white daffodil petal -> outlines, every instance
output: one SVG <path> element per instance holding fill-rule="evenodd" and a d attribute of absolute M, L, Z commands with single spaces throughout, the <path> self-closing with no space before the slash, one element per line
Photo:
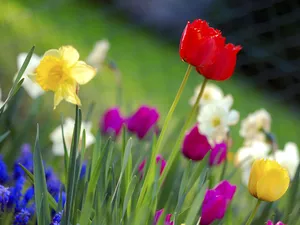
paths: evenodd
<path fill-rule="evenodd" d="M 239 117 L 239 112 L 235 110 L 231 110 L 229 113 L 228 118 L 228 124 L 230 125 L 234 125 L 238 123 L 239 119 L 240 115 Z"/>

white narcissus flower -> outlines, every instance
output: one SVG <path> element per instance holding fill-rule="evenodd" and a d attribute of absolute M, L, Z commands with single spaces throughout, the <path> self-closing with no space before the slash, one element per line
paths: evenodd
<path fill-rule="evenodd" d="M 35 54 L 33 54 L 29 63 L 26 69 L 23 74 L 24 81 L 22 85 L 25 90 L 32 99 L 35 99 L 44 94 L 44 92 L 42 88 L 28 77 L 28 75 L 35 73 L 35 69 L 36 69 L 40 62 L 41 58 Z M 17 65 L 19 71 L 26 58 L 27 54 L 28 53 L 20 53 L 17 58 Z M 16 77 L 15 75 L 14 79 L 14 81 Z"/>
<path fill-rule="evenodd" d="M 223 99 L 224 95 L 222 89 L 216 85 L 214 84 L 207 84 L 205 87 L 202 98 L 201 99 L 199 105 L 203 106 L 204 105 L 211 103 L 214 101 L 217 101 Z M 194 95 L 194 96 L 190 99 L 189 104 L 193 106 L 195 104 L 196 100 L 201 88 L 202 84 L 195 88 Z"/>
<path fill-rule="evenodd" d="M 101 41 L 97 41 L 93 49 L 87 58 L 86 62 L 95 68 L 100 69 L 106 57 L 108 51 L 110 47 L 108 40 L 99 40 Z"/>
<path fill-rule="evenodd" d="M 275 159 L 280 165 L 288 170 L 291 179 L 293 179 L 294 178 L 297 168 L 299 164 L 299 155 L 298 148 L 296 144 L 291 142 L 285 143 L 284 150 L 277 150 L 274 155 L 273 157 L 273 155 L 269 158 Z"/>
<path fill-rule="evenodd" d="M 59 156 L 63 156 L 64 154 L 64 148 L 62 134 L 61 126 L 59 126 L 50 134 L 50 138 L 53 143 L 53 147 L 52 148 L 53 154 Z M 71 118 L 66 118 L 66 119 L 63 125 L 64 131 L 64 136 L 66 143 L 67 150 L 70 151 L 72 140 L 75 121 Z M 95 142 L 95 138 L 91 132 L 92 124 L 91 122 L 82 122 L 80 136 L 79 145 L 81 145 L 81 141 L 83 130 L 85 130 L 86 134 L 86 148 L 87 148 Z M 79 150 L 81 150 L 80 147 Z"/>
<path fill-rule="evenodd" d="M 246 142 L 250 142 L 254 140 L 259 140 L 264 141 L 265 139 L 265 134 L 261 131 L 263 130 L 267 132 L 269 132 L 271 128 L 271 117 L 269 113 L 264 109 L 260 109 L 248 115 L 241 123 L 240 136 L 244 137 Z"/>
<path fill-rule="evenodd" d="M 200 107 L 200 112 L 197 119 L 199 123 L 198 127 L 200 132 L 208 137 L 211 142 L 221 142 L 227 138 L 227 134 L 229 130 L 229 126 L 235 125 L 239 119 L 239 112 L 235 110 L 230 109 L 232 105 L 233 101 L 232 96 L 227 96 L 221 100 L 205 105 L 201 109 Z"/>
<path fill-rule="evenodd" d="M 261 141 L 254 141 L 248 146 L 244 146 L 239 149 L 236 154 L 235 159 L 235 164 L 240 166 L 242 170 L 242 183 L 247 186 L 248 184 L 251 168 L 253 162 L 257 159 L 268 158 L 268 154 L 269 154 L 271 149 L 271 145 Z"/>
<path fill-rule="evenodd" d="M 269 153 L 271 149 L 271 145 L 261 141 L 254 141 L 248 146 L 244 146 L 237 150 L 235 157 L 235 164 L 241 166 L 241 168 L 251 167 L 252 164 L 254 160 L 263 158 L 267 158 Z"/>

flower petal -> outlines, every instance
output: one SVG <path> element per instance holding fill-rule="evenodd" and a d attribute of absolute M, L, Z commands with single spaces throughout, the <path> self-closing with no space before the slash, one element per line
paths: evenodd
<path fill-rule="evenodd" d="M 274 168 L 267 172 L 265 176 L 260 179 L 257 183 L 257 197 L 265 201 L 269 201 L 270 202 L 275 201 L 282 197 L 288 188 L 290 179 L 287 172 L 284 172 L 284 170 L 280 168 L 281 169 Z"/>
<path fill-rule="evenodd" d="M 240 116 L 238 111 L 234 110 L 231 110 L 228 116 L 228 124 L 231 125 L 235 125 L 238 121 Z"/>
<path fill-rule="evenodd" d="M 67 62 L 68 66 L 71 66 L 75 64 L 79 59 L 79 54 L 78 52 L 74 47 L 70 46 L 64 46 L 60 47 L 58 51 L 59 51 L 60 55 L 64 61 L 65 60 Z"/>
<path fill-rule="evenodd" d="M 76 86 L 71 84 L 64 84 L 59 87 L 55 93 L 54 100 L 54 110 L 57 106 L 63 99 L 66 100 L 66 101 L 76 105 L 81 105 L 81 102 L 79 98 L 76 93 Z"/>
<path fill-rule="evenodd" d="M 96 69 L 88 65 L 84 62 L 83 61 L 79 61 L 72 67 L 71 71 L 71 75 L 73 79 L 74 78 L 78 84 L 83 85 L 89 82 L 96 74 Z"/>
<path fill-rule="evenodd" d="M 58 51 L 60 50 L 55 49 L 51 49 L 47 51 L 46 51 L 43 57 L 48 56 L 52 56 L 58 58 L 62 57 L 61 56 L 60 52 Z"/>

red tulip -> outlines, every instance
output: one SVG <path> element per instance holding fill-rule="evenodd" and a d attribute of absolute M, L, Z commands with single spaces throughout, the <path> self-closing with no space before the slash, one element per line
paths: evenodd
<path fill-rule="evenodd" d="M 179 53 L 182 60 L 194 66 L 201 66 L 213 63 L 215 59 L 218 49 L 223 47 L 225 43 L 225 39 L 222 35 L 220 31 L 209 26 L 207 22 L 203 20 L 198 19 L 191 23 L 188 22 L 182 34 L 180 45 L 180 49 Z"/>
<path fill-rule="evenodd" d="M 231 77 L 234 71 L 236 64 L 236 57 L 237 53 L 243 48 L 240 45 L 236 46 L 230 43 L 229 43 L 219 50 L 214 63 L 209 65 L 200 66 L 196 68 L 199 73 L 208 79 L 216 80 L 220 81 L 225 80 Z"/>

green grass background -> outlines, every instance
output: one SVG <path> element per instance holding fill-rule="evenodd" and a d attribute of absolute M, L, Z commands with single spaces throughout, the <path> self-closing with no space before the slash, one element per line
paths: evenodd
<path fill-rule="evenodd" d="M 180 60 L 178 53 L 178 47 L 156 37 L 148 30 L 137 28 L 116 13 L 106 11 L 99 5 L 93 5 L 87 2 L 83 3 L 69 1 L 47 0 L 43 1 L 33 0 L 24 1 L 18 0 L 1 0 L 0 5 L 0 84 L 5 96 L 10 88 L 12 78 L 16 71 L 16 56 L 21 52 L 28 51 L 32 45 L 36 45 L 36 53 L 41 55 L 47 50 L 69 44 L 77 48 L 81 54 L 82 60 L 86 57 L 97 40 L 105 38 L 111 42 L 111 48 L 107 57 L 116 62 L 123 75 L 123 83 L 122 110 L 126 116 L 141 104 L 147 104 L 158 107 L 161 117 L 160 124 L 161 124 L 171 104 L 185 72 L 187 65 Z M 272 114 L 272 130 L 276 135 L 281 149 L 288 140 L 299 144 L 299 117 L 270 97 L 256 89 L 239 74 L 235 74 L 230 80 L 218 84 L 226 93 L 234 96 L 234 108 L 238 110 L 243 118 L 249 113 L 260 108 L 265 108 Z M 107 70 L 103 70 L 92 82 L 80 88 L 84 114 L 86 112 L 89 104 L 95 102 L 96 106 L 93 116 L 94 128 L 96 128 L 101 114 L 107 108 L 116 105 L 116 87 L 113 74 Z M 48 136 L 52 129 L 60 124 L 60 114 L 73 116 L 73 107 L 63 102 L 56 111 L 52 111 L 53 93 L 47 93 L 43 98 L 42 106 L 37 120 L 41 125 L 41 131 L 44 141 L 48 141 Z M 190 110 L 188 100 L 193 93 L 195 86 L 202 82 L 203 78 L 193 71 L 180 102 L 175 112 L 174 123 L 185 116 Z M 238 148 L 242 141 L 238 135 L 239 125 L 233 128 L 234 149 Z M 31 107 L 32 102 L 24 93 L 23 97 L 24 105 L 21 111 Z M 172 146 L 166 145 L 164 151 L 170 150 Z M 34 140 L 33 135 L 29 141 Z M 36 128 L 32 127 L 33 133 Z"/>

